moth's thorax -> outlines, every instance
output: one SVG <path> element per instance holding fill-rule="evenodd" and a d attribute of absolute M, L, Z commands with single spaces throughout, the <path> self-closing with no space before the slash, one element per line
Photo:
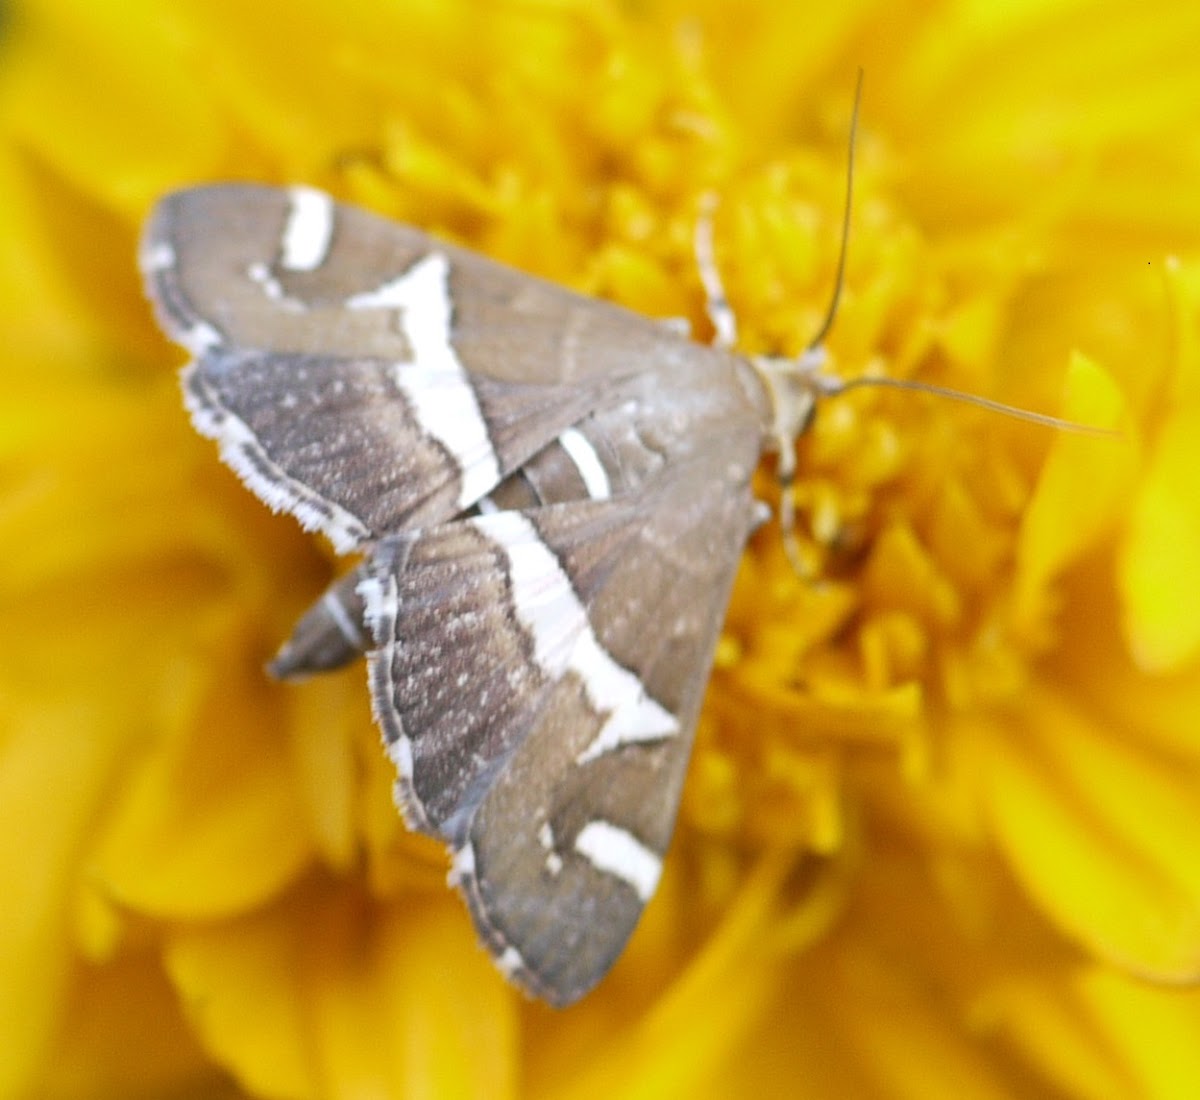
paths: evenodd
<path fill-rule="evenodd" d="M 614 438 L 633 433 L 644 448 L 658 455 L 660 464 L 723 451 L 742 459 L 747 479 L 757 461 L 763 433 L 771 418 L 768 395 L 743 358 L 688 342 L 685 353 L 669 372 L 645 372 L 628 379 L 625 402 L 597 414 Z"/>

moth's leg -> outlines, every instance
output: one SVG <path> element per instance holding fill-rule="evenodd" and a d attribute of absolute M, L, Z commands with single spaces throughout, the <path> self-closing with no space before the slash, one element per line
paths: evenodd
<path fill-rule="evenodd" d="M 766 502 L 756 499 L 753 502 L 753 508 L 751 532 L 752 534 L 771 520 L 772 516 L 772 512 L 770 507 Z"/>
<path fill-rule="evenodd" d="M 736 318 L 726 297 L 722 280 L 715 259 L 713 243 L 713 218 L 719 201 L 715 192 L 709 191 L 702 196 L 700 213 L 695 228 L 693 244 L 698 271 L 706 296 L 705 309 L 714 330 L 714 346 L 731 350 L 737 342 Z"/>
<path fill-rule="evenodd" d="M 737 340 L 736 318 L 725 294 L 723 283 L 716 261 L 713 243 L 713 220 L 719 199 L 714 191 L 708 191 L 701 198 L 701 207 L 694 234 L 694 250 L 699 275 L 705 291 L 705 309 L 714 330 L 714 346 L 732 350 Z M 780 485 L 780 519 L 783 541 L 789 560 L 798 572 L 801 557 L 795 527 L 795 510 L 793 492 L 795 468 L 794 439 L 786 433 L 781 432 L 777 441 L 779 455 L 778 474 Z"/>
<path fill-rule="evenodd" d="M 714 346 L 732 350 L 737 340 L 736 317 L 726 297 L 713 246 L 713 219 L 718 201 L 716 193 L 709 191 L 701 197 L 701 211 L 695 227 L 694 248 L 698 271 L 706 295 L 705 308 L 714 330 Z M 796 527 L 796 515 L 794 494 L 795 472 L 795 428 L 790 421 L 778 432 L 777 445 L 779 457 L 777 471 L 780 488 L 779 514 L 782 538 L 786 554 L 794 570 L 803 576 L 806 572 Z M 777 397 L 776 387 L 769 387 Z"/>

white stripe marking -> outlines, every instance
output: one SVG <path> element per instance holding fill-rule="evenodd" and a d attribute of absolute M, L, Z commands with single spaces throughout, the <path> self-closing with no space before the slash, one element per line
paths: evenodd
<path fill-rule="evenodd" d="M 450 871 L 448 875 L 448 883 L 452 886 L 459 886 L 466 878 L 474 876 L 475 868 L 475 858 L 473 846 L 469 841 L 455 852 L 452 858 Z"/>
<path fill-rule="evenodd" d="M 578 470 L 589 496 L 593 500 L 607 500 L 611 495 L 611 484 L 603 465 L 595 449 L 589 440 L 577 428 L 569 428 L 558 436 L 558 441 Z"/>
<path fill-rule="evenodd" d="M 365 641 L 357 625 L 345 607 L 333 591 L 327 591 L 322 598 L 323 605 L 339 631 L 347 641 L 357 649 L 365 649 Z"/>
<path fill-rule="evenodd" d="M 632 887 L 642 902 L 647 902 L 655 891 L 662 869 L 660 857 L 629 832 L 607 821 L 598 819 L 589 822 L 576 837 L 575 850 L 584 856 L 599 870 L 617 877 Z"/>
<path fill-rule="evenodd" d="M 412 740 L 407 735 L 401 734 L 388 747 L 388 755 L 392 762 L 399 777 L 406 780 L 412 780 L 414 769 Z"/>
<path fill-rule="evenodd" d="M 392 636 L 398 611 L 398 596 L 396 579 L 390 575 L 382 578 L 367 576 L 359 580 L 356 590 L 364 604 L 364 622 L 375 639 L 384 639 L 373 660 L 386 660 L 390 666 L 393 645 Z M 398 729 L 396 739 L 388 744 L 387 751 L 401 779 L 411 781 L 415 769 L 412 739 Z M 375 705 L 381 708 L 385 706 L 396 712 L 395 691 L 396 685 L 389 676 L 381 689 L 386 694 L 382 701 L 377 700 Z M 324 599 L 329 600 L 329 593 Z"/>
<path fill-rule="evenodd" d="M 403 274 L 369 291 L 365 291 L 352 296 L 346 300 L 346 306 L 351 309 L 377 309 L 406 310 L 413 307 L 413 290 L 411 284 L 414 273 L 431 261 L 440 261 L 444 265 L 446 259 L 439 253 L 432 253 L 416 262 Z"/>
<path fill-rule="evenodd" d="M 528 969 L 522 956 L 513 946 L 509 945 L 504 950 L 496 959 L 497 966 L 505 977 L 512 978 L 514 974 Z"/>
<path fill-rule="evenodd" d="M 395 617 L 397 600 L 394 581 L 390 577 L 387 583 L 373 576 L 364 576 L 356 586 L 356 591 L 364 603 L 364 613 L 366 624 L 375 638 L 379 638 L 381 629 Z"/>
<path fill-rule="evenodd" d="M 246 271 L 248 277 L 262 288 L 267 297 L 277 301 L 282 300 L 284 293 L 282 287 L 272 274 L 266 264 L 259 262 L 249 264 Z"/>
<path fill-rule="evenodd" d="M 398 309 L 403 333 L 413 353 L 413 361 L 395 364 L 394 381 L 410 402 L 421 427 L 448 449 L 460 468 L 461 480 L 458 507 L 469 507 L 500 481 L 499 467 L 478 400 L 466 372 L 453 349 L 451 329 L 452 309 L 448 286 L 449 264 L 444 254 L 434 252 L 417 262 L 403 275 L 373 290 L 347 299 L 346 306 L 351 309 Z"/>
<path fill-rule="evenodd" d="M 175 252 L 173 247 L 168 241 L 156 241 L 143 248 L 139 255 L 139 266 L 142 273 L 148 275 L 160 272 L 174 267 L 176 260 Z"/>
<path fill-rule="evenodd" d="M 543 821 L 538 832 L 538 840 L 547 853 L 544 864 L 545 868 L 550 875 L 555 876 L 561 872 L 563 865 L 563 861 L 560 855 L 555 850 L 555 840 L 552 828 L 548 821 Z"/>
<path fill-rule="evenodd" d="M 608 716 L 596 738 L 576 759 L 583 764 L 610 750 L 635 742 L 662 740 L 679 732 L 677 719 L 646 694 L 638 677 L 615 662 L 595 637 L 586 612 L 562 567 L 528 519 L 518 512 L 504 511 L 470 520 L 480 532 L 503 548 L 508 560 L 508 569 L 516 616 L 532 639 L 535 661 L 553 681 L 572 671 L 580 677 L 590 702 L 597 712 Z"/>
<path fill-rule="evenodd" d="M 675 717 L 646 695 L 639 678 L 615 662 L 599 643 L 589 626 L 579 638 L 572 655 L 571 666 L 584 680 L 590 698 L 599 710 L 603 710 L 602 700 L 614 702 L 607 720 L 591 743 L 577 758 L 577 763 L 584 764 L 631 743 L 660 740 L 678 733 L 679 727 Z"/>
<path fill-rule="evenodd" d="M 289 311 L 298 313 L 306 310 L 304 303 L 299 300 L 288 295 L 282 285 L 267 266 L 259 261 L 248 265 L 246 272 L 249 279 L 260 287 L 267 298 Z"/>
<path fill-rule="evenodd" d="M 322 263 L 327 255 L 332 238 L 334 222 L 334 205 L 330 196 L 313 188 L 297 186 L 288 190 L 290 206 L 281 245 L 281 267 L 294 271 L 312 271 Z"/>
<path fill-rule="evenodd" d="M 180 332 L 177 338 L 181 344 L 197 358 L 203 356 L 205 352 L 220 346 L 224 342 L 221 333 L 213 326 L 204 320 L 197 320 L 189 328 Z"/>

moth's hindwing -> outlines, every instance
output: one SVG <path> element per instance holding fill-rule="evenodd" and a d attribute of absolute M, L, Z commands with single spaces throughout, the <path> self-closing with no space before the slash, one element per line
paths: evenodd
<path fill-rule="evenodd" d="M 219 440 L 223 457 L 264 501 L 328 535 L 339 549 L 363 548 L 358 601 L 345 580 L 309 615 L 274 667 L 286 674 L 336 665 L 356 651 L 363 605 L 376 648 L 369 658 L 373 707 L 398 771 L 398 801 L 412 825 L 445 840 L 479 932 L 504 970 L 528 990 L 560 1006 L 590 990 L 617 957 L 654 888 L 675 817 L 691 739 L 734 569 L 754 514 L 748 487 L 767 417 L 764 394 L 744 362 L 623 309 L 576 295 L 307 190 L 220 184 L 165 198 L 149 223 L 140 254 L 148 289 L 163 327 L 195 356 L 184 372 L 185 396 L 199 430 Z"/>
<path fill-rule="evenodd" d="M 379 647 L 370 657 L 373 704 L 398 773 L 398 799 L 412 825 L 442 837 L 455 851 L 455 872 L 481 933 L 510 977 L 553 1004 L 571 1003 L 598 982 L 619 954 L 653 891 L 673 827 L 695 724 L 740 547 L 752 522 L 746 498 L 698 497 L 692 508 L 646 513 L 645 506 L 665 503 L 654 498 L 575 503 L 475 517 L 383 540 L 369 560 L 362 590 Z"/>

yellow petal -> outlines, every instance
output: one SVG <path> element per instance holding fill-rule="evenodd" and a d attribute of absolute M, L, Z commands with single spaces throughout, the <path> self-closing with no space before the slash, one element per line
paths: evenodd
<path fill-rule="evenodd" d="M 1131 1075 L 1115 1060 L 1103 1036 L 1099 1036 L 1058 969 L 1037 975 L 1006 975 L 975 1002 L 976 1017 L 985 1022 L 989 1030 L 1017 1049 L 1062 1095 L 1087 1100 L 1103 1100 L 1116 1095 L 1140 1095 L 1131 1088 Z"/>
<path fill-rule="evenodd" d="M 1075 991 L 1092 1033 L 1098 1035 L 1113 1058 L 1121 1064 L 1129 1084 L 1123 1095 L 1170 1098 L 1189 1095 L 1196 1079 L 1196 1037 L 1200 1030 L 1200 991 L 1193 989 L 1162 989 L 1101 967 L 1094 967 L 1079 976 Z"/>
<path fill-rule="evenodd" d="M 303 819 L 279 720 L 271 716 L 278 703 L 278 690 L 266 684 L 259 668 L 247 661 L 240 670 L 242 683 L 235 674 L 206 688 L 191 727 L 148 752 L 129 781 L 97 846 L 89 873 L 97 888 L 123 904 L 160 915 L 199 917 L 225 913 L 262 902 L 294 876 L 312 855 L 308 834 L 296 824 Z"/>
<path fill-rule="evenodd" d="M 316 1064 L 307 1038 L 302 977 L 297 966 L 304 953 L 304 925 L 309 901 L 303 894 L 299 905 L 263 908 L 246 917 L 221 923 L 178 928 L 168 939 L 164 952 L 165 966 L 198 1038 L 215 1062 L 227 1068 L 251 1094 L 304 1098 L 318 1096 L 320 1088 Z"/>
<path fill-rule="evenodd" d="M 1141 746 L 1160 756 L 1185 762 L 1189 768 L 1200 762 L 1200 746 L 1194 732 L 1200 725 L 1200 671 L 1193 667 L 1177 673 L 1149 677 L 1134 664 L 1120 629 L 1124 609 L 1113 584 L 1111 560 L 1095 560 L 1072 573 L 1069 590 L 1070 626 L 1054 659 L 1053 675 L 1063 693 L 1073 696 L 1103 727 L 1122 731 L 1129 744 Z"/>
<path fill-rule="evenodd" d="M 894 524 L 879 536 L 875 544 L 871 560 L 863 577 L 864 597 L 868 605 L 881 609 L 906 611 L 922 620 L 931 620 L 939 625 L 948 625 L 957 622 L 962 610 L 957 591 L 951 583 L 939 573 L 937 564 L 921 544 L 914 531 L 906 525 Z"/>
<path fill-rule="evenodd" d="M 57 1100 L 118 1100 L 122 1098 L 178 1096 L 181 1082 L 187 1082 L 193 1096 L 227 1098 L 230 1086 L 226 1075 L 206 1057 L 181 1010 L 176 993 L 164 975 L 156 946 L 135 951 L 103 967 L 82 967 L 76 975 L 61 1032 L 59 1048 L 36 1095 Z"/>
<path fill-rule="evenodd" d="M 4 1053 L 0 1060 L 0 1096 L 24 1096 L 39 1073 L 57 1028 L 69 973 L 70 904 L 77 864 L 102 797 L 127 746 L 120 728 L 96 721 L 82 701 L 61 700 L 54 709 L 39 701 L 31 708 L 5 692 L 6 727 L 0 749 L 0 829 L 10 840 L 0 847 L 0 889 L 5 901 L 0 907 L 0 1035 L 4 1036 Z"/>
<path fill-rule="evenodd" d="M 356 798 L 359 790 L 357 760 L 363 742 L 367 752 L 377 753 L 380 746 L 372 728 L 369 737 L 360 736 L 370 726 L 368 699 L 361 668 L 356 666 L 338 673 L 288 685 L 283 692 L 298 798 L 304 803 L 314 843 L 330 867 L 348 871 L 356 855 Z"/>
<path fill-rule="evenodd" d="M 751 1035 L 771 1002 L 779 973 L 778 962 L 765 948 L 772 915 L 778 912 L 780 890 L 793 860 L 785 851 L 766 854 L 750 877 L 743 881 L 735 904 L 688 969 L 646 1013 L 622 1015 L 600 1001 L 582 1002 L 560 1026 L 556 1020 L 544 1023 L 541 1032 L 548 1038 L 565 1025 L 575 1041 L 558 1049 L 556 1060 L 542 1062 L 534 1087 L 551 1100 L 603 1100 L 615 1096 L 646 1100 L 667 1096 L 716 1096 L 709 1079 L 734 1049 Z M 595 1037 L 603 1034 L 603 1055 L 595 1056 Z"/>
<path fill-rule="evenodd" d="M 24 146 L 83 192 L 89 192 L 123 209 L 144 209 L 166 178 L 197 178 L 211 173 L 224 143 L 219 108 L 194 74 L 200 59 L 186 48 L 189 31 L 178 10 L 172 12 L 153 0 L 134 0 L 117 11 L 71 0 L 23 5 L 19 36 L 23 48 L 9 55 L 10 83 L 5 89 L 5 123 Z"/>
<path fill-rule="evenodd" d="M 459 901 L 448 892 L 425 899 L 415 896 L 383 909 L 354 892 L 309 885 L 280 904 L 235 922 L 178 930 L 167 947 L 168 968 L 211 1055 L 255 1094 L 295 1097 L 477 1097 L 502 1099 L 515 1095 L 515 998 L 477 943 Z"/>
<path fill-rule="evenodd" d="M 1176 670 L 1200 656 L 1200 587 L 1195 582 L 1200 553 L 1200 496 L 1196 476 L 1200 463 L 1200 408 L 1190 408 L 1172 416 L 1154 442 L 1147 469 L 1139 485 L 1121 555 L 1120 580 L 1125 612 L 1125 627 L 1133 657 L 1147 673 Z"/>
<path fill-rule="evenodd" d="M 1185 981 L 1200 978 L 1200 863 L 1189 840 L 1200 828 L 1200 773 L 1127 743 L 1046 688 L 1030 694 L 1017 722 L 978 728 L 987 811 L 1003 851 L 1017 875 L 1050 919 L 1092 952 L 1134 973 L 1161 981 Z"/>
<path fill-rule="evenodd" d="M 1062 570 L 1088 552 L 1126 514 L 1136 455 L 1130 440 L 1116 437 L 1090 437 L 1067 433 L 1057 434 L 1033 495 L 1022 519 L 1017 547 L 1017 569 L 1014 613 L 1019 628 L 1032 629 L 1045 613 L 1046 587 Z M 1068 373 L 1068 391 L 1063 413 L 1067 419 L 1103 430 L 1121 425 L 1123 407 L 1121 396 L 1109 378 L 1092 362 L 1077 352 L 1072 358 Z"/>

